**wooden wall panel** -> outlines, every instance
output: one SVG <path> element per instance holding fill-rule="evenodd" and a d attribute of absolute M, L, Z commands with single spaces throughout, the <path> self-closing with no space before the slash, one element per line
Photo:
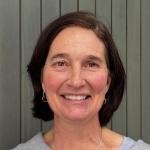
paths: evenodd
<path fill-rule="evenodd" d="M 29 62 L 35 46 L 35 44 L 39 35 L 40 31 L 40 1 L 22 0 L 21 3 L 21 21 L 21 59 L 20 57 L 21 61 L 21 142 L 25 142 L 26 141 L 38 132 L 40 131 L 41 127 L 41 121 L 32 117 L 32 113 L 31 109 L 33 106 L 33 104 L 31 102 L 33 98 L 33 90 L 31 86 L 31 84 L 28 73 L 27 72 L 27 66 Z"/>
<path fill-rule="evenodd" d="M 51 22 L 55 19 L 59 17 L 61 12 L 60 11 L 60 1 L 58 0 L 45 0 L 41 2 L 43 3 L 42 4 L 41 8 L 42 12 L 41 11 L 42 15 L 41 22 L 42 26 L 41 28 L 43 29 Z M 42 121 L 42 131 L 45 133 L 53 127 L 53 121 L 47 122 Z"/>
<path fill-rule="evenodd" d="M 140 93 L 141 85 L 141 73 L 140 75 L 141 67 L 141 57 L 140 53 L 141 53 L 140 35 L 141 31 L 140 30 L 140 0 L 131 0 L 133 1 L 128 0 L 127 3 L 127 135 L 137 140 L 141 135 L 140 129 L 141 113 L 140 114 L 141 108 L 140 104 L 141 96 L 141 91 Z"/>
<path fill-rule="evenodd" d="M 5 150 L 12 148 L 21 142 L 25 142 L 35 134 L 41 130 L 46 133 L 53 125 L 53 121 L 49 122 L 45 122 L 32 118 L 31 109 L 32 105 L 31 100 L 33 96 L 33 93 L 30 80 L 26 71 L 26 67 L 29 61 L 39 34 L 48 24 L 59 16 L 67 13 L 80 10 L 94 13 L 98 19 L 104 23 L 112 34 L 117 46 L 127 74 L 127 84 L 122 104 L 113 117 L 108 127 L 121 134 L 129 136 L 135 140 L 141 138 L 150 144 L 150 86 L 149 88 L 150 80 L 150 69 L 149 65 L 150 51 L 150 16 L 149 18 L 150 10 L 150 0 L 114 0 L 76 0 L 72 1 L 68 0 L 39 0 L 35 1 L 27 0 L 0 0 L 0 149 Z"/>
<path fill-rule="evenodd" d="M 149 65 L 150 58 L 150 1 L 148 0 L 143 0 L 145 1 L 141 1 L 141 38 L 141 59 L 142 63 L 141 68 L 141 78 L 142 82 L 141 87 L 141 92 L 142 96 L 141 106 L 142 112 L 141 110 L 142 118 L 141 127 L 142 139 L 149 143 L 150 143 L 150 63 Z"/>
<path fill-rule="evenodd" d="M 111 33 L 111 29 L 112 17 L 111 19 L 112 15 L 111 16 L 112 8 L 112 4 L 111 0 L 106 0 L 108 1 L 104 0 L 96 0 L 96 12 L 95 10 L 96 14 L 95 14 L 97 18 L 97 19 L 104 23 L 105 25 L 109 30 Z"/>
<path fill-rule="evenodd" d="M 112 5 L 111 0 L 105 1 L 107 0 L 96 0 L 96 8 L 95 15 L 97 18 L 99 20 L 105 24 L 111 34 L 111 22 L 112 22 L 111 18 L 111 14 L 112 8 L 111 10 L 112 6 L 111 8 Z M 109 127 L 110 129 L 112 128 L 111 125 L 111 120 L 110 123 L 106 126 Z"/>
<path fill-rule="evenodd" d="M 112 1 L 112 35 L 116 44 L 118 48 L 119 53 L 125 68 L 126 70 L 126 0 L 114 0 L 116 1 Z M 122 102 L 121 105 L 117 111 L 114 115 L 112 121 L 112 129 L 117 132 L 121 134 L 126 135 L 126 93 L 124 93 L 124 97 Z"/>
<path fill-rule="evenodd" d="M 94 14 L 95 14 L 95 3 L 96 5 L 95 1 L 91 0 L 79 0 L 79 10 L 81 11 L 85 11 L 85 10 L 90 12 Z"/>
<path fill-rule="evenodd" d="M 61 12 L 60 11 L 60 0 L 43 0 L 41 4 L 42 5 L 41 8 L 42 13 L 41 11 L 42 16 L 41 21 L 42 19 L 42 29 L 44 28 L 51 22 L 55 19 L 59 17 Z"/>
<path fill-rule="evenodd" d="M 61 9 L 60 7 L 61 11 L 61 15 L 71 12 L 77 11 L 78 7 L 78 3 L 77 0 L 71 0 L 73 1 L 69 0 L 61 0 Z"/>
<path fill-rule="evenodd" d="M 19 22 L 19 1 L 17 0 L 11 1 L 1 0 L 0 3 L 0 149 L 3 150 L 7 150 L 11 147 L 15 146 L 16 144 L 20 142 L 20 51 L 19 38 L 20 36 L 19 31 L 20 27 Z"/>

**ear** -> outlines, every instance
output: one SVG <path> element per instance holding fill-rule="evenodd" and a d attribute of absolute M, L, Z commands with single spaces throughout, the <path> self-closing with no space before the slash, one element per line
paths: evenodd
<path fill-rule="evenodd" d="M 45 93 L 45 86 L 44 82 L 43 73 L 41 73 L 41 80 L 40 78 L 41 82 L 42 88 Z"/>
<path fill-rule="evenodd" d="M 108 92 L 112 79 L 112 75 L 109 73 L 108 75 L 106 87 L 106 94 Z"/>

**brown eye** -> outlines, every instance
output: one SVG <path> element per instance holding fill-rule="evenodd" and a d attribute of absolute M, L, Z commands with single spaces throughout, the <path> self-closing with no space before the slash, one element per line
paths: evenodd
<path fill-rule="evenodd" d="M 60 66 L 64 66 L 66 64 L 63 62 L 57 62 L 57 65 Z"/>
<path fill-rule="evenodd" d="M 91 67 L 96 67 L 98 65 L 94 63 L 89 63 L 88 66 Z"/>

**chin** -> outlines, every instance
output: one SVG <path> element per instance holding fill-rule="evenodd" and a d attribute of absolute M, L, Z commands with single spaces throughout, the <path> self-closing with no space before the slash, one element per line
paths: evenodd
<path fill-rule="evenodd" d="M 91 116 L 93 116 L 91 114 L 87 113 L 84 112 L 86 111 L 82 112 L 73 112 L 66 115 L 65 114 L 65 118 L 71 121 L 78 121 L 76 122 L 80 121 L 80 122 L 88 120 L 92 118 Z M 94 119 L 94 116 L 93 117 Z"/>

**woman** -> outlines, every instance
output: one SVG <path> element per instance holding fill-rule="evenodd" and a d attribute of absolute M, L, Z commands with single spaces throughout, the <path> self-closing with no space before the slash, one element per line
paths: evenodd
<path fill-rule="evenodd" d="M 136 145 L 140 150 L 140 146 L 142 143 L 142 149 L 150 149 L 149 145 L 141 141 L 136 142 L 131 139 L 118 134 L 110 130 L 106 127 L 112 116 L 119 106 L 121 102 L 124 90 L 125 72 L 112 37 L 105 26 L 101 22 L 97 21 L 92 14 L 85 12 L 75 12 L 63 16 L 57 19 L 46 28 L 40 36 L 28 67 L 28 71 L 31 77 L 34 90 L 34 101 L 33 113 L 34 117 L 47 121 L 54 119 L 54 128 L 45 134 L 39 133 L 29 141 L 16 147 L 15 150 L 23 149 L 46 150 L 78 150 L 82 149 L 89 150 L 103 150 L 107 149 L 114 150 L 123 150 L 134 149 Z"/>

